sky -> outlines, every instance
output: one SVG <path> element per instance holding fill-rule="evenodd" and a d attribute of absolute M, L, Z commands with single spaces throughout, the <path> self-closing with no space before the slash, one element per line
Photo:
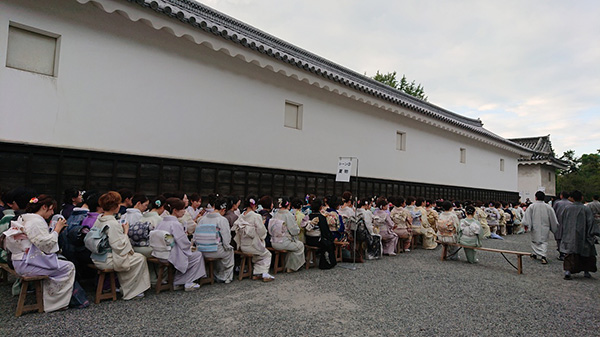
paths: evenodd
<path fill-rule="evenodd" d="M 485 128 L 505 138 L 517 138 L 549 135 L 558 158 L 567 150 L 574 150 L 578 156 L 600 150 L 600 18 L 600 0 L 511 0 L 493 1 L 471 0 L 336 0 L 286 0 L 206 0 L 200 2 L 290 43 L 362 74 L 372 76 L 378 71 L 382 73 L 397 71 L 399 77 L 405 74 L 407 78 L 423 85 L 429 102 L 459 114 L 482 119 Z"/>

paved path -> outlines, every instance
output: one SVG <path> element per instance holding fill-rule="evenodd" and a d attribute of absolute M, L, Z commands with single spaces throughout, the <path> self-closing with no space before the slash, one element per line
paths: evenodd
<path fill-rule="evenodd" d="M 48 314 L 29 313 L 19 318 L 14 317 L 17 298 L 10 296 L 10 287 L 5 283 L 0 286 L 0 336 L 105 336 L 120 335 L 143 336 L 339 336 L 436 336 L 444 334 L 454 336 L 600 336 L 600 275 L 594 274 L 593 279 L 584 279 L 581 274 L 568 281 L 562 280 L 562 262 L 556 260 L 555 243 L 550 241 L 549 265 L 543 265 L 528 258 L 524 259 L 524 275 L 519 275 L 498 253 L 478 252 L 479 265 L 465 263 L 464 252 L 459 252 L 462 261 L 440 261 L 440 248 L 430 251 L 420 249 L 393 257 L 358 265 L 357 272 L 338 267 L 323 271 L 316 269 L 289 274 L 278 274 L 273 283 L 246 280 L 229 284 L 204 285 L 199 291 L 191 293 L 179 291 L 156 295 L 150 292 L 141 300 L 106 302 L 81 310 L 70 310 Z M 505 241 L 485 240 L 484 246 L 530 252 L 528 234 L 507 236 Z M 515 263 L 515 257 L 509 254 L 508 259 Z"/>

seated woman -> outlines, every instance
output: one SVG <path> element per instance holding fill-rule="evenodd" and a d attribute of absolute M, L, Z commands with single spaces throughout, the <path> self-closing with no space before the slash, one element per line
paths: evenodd
<path fill-rule="evenodd" d="M 459 221 L 457 215 L 453 211 L 453 204 L 449 201 L 443 201 L 442 206 L 443 212 L 439 216 L 437 226 L 438 231 L 437 236 L 439 241 L 443 243 L 457 243 L 457 233 L 459 225 Z M 453 246 L 449 246 L 447 252 L 447 256 L 452 260 L 458 260 L 458 255 L 456 255 L 460 247 Z"/>
<path fill-rule="evenodd" d="M 31 199 L 25 210 L 26 214 L 22 215 L 17 221 L 13 221 L 10 229 L 5 232 L 6 237 L 5 246 L 12 254 L 12 263 L 17 274 L 23 276 L 31 276 L 46 275 L 50 278 L 43 281 L 43 301 L 45 313 L 67 308 L 70 302 L 74 288 L 75 276 L 75 268 L 72 262 L 57 259 L 56 253 L 58 249 L 58 236 L 61 230 L 67 225 L 65 219 L 60 219 L 53 230 L 49 232 L 49 228 L 46 221 L 54 214 L 57 204 L 55 200 L 45 194 Z M 36 251 L 51 255 L 44 257 L 48 260 L 41 259 L 47 263 L 39 263 L 35 265 L 26 261 L 29 254 L 37 255 Z"/>
<path fill-rule="evenodd" d="M 279 198 L 279 209 L 270 221 L 268 229 L 271 235 L 271 242 L 274 249 L 287 251 L 285 262 L 285 267 L 289 273 L 291 271 L 297 271 L 305 263 L 304 244 L 299 240 L 298 235 L 300 233 L 300 229 L 297 224 L 295 216 L 290 211 L 291 204 L 287 198 Z"/>
<path fill-rule="evenodd" d="M 465 246 L 477 247 L 481 247 L 481 242 L 483 238 L 483 231 L 479 222 L 473 217 L 476 212 L 476 208 L 470 205 L 465 208 L 466 218 L 461 220 L 458 231 L 458 243 Z M 464 248 L 465 255 L 468 262 L 473 264 L 479 262 L 476 258 L 476 252 L 474 249 Z"/>
<path fill-rule="evenodd" d="M 394 201 L 394 207 L 390 213 L 390 217 L 394 223 L 394 231 L 398 236 L 399 240 L 402 240 L 401 245 L 403 251 L 409 252 L 412 239 L 412 228 L 411 224 L 412 220 L 412 217 L 409 211 L 404 208 L 406 205 L 405 201 L 403 197 L 396 197 Z"/>
<path fill-rule="evenodd" d="M 235 239 L 237 246 L 243 253 L 249 253 L 254 255 L 252 260 L 254 267 L 253 274 L 253 279 L 262 279 L 265 283 L 274 280 L 274 277 L 268 273 L 270 266 L 272 254 L 266 249 L 265 240 L 267 231 L 263 222 L 263 218 L 260 214 L 256 213 L 257 205 L 256 201 L 254 197 L 250 197 L 244 202 L 245 209 L 238 219 L 234 223 Z"/>
<path fill-rule="evenodd" d="M 145 213 L 135 222 L 130 224 L 130 228 L 128 234 L 132 244 L 134 251 L 143 255 L 148 258 L 151 257 L 152 249 L 149 245 L 149 233 L 156 228 L 156 226 L 164 219 L 160 216 L 164 213 L 166 200 L 161 194 L 153 200 L 149 205 L 149 211 Z M 151 277 L 155 276 L 153 272 Z"/>
<path fill-rule="evenodd" d="M 229 283 L 233 280 L 234 262 L 234 250 L 231 244 L 231 235 L 229 221 L 223 216 L 234 206 L 233 199 L 227 200 L 223 198 L 218 198 L 215 202 L 214 211 L 207 214 L 200 219 L 196 228 L 196 232 L 194 236 L 198 250 L 202 252 L 205 257 L 219 259 L 215 262 L 215 278 L 217 282 Z M 212 248 L 203 249 L 201 245 L 198 245 L 198 242 L 205 242 L 208 233 L 208 245 L 212 244 Z M 212 225 L 216 226 L 216 234 L 211 237 L 210 227 L 204 225 Z"/>
<path fill-rule="evenodd" d="M 388 202 L 385 198 L 381 197 L 376 200 L 377 209 L 373 214 L 373 223 L 379 227 L 379 233 L 381 236 L 383 243 L 383 254 L 387 254 L 391 256 L 395 256 L 396 252 L 398 239 L 398 235 L 393 231 L 394 223 L 390 217 L 389 213 L 387 212 L 388 208 Z"/>
<path fill-rule="evenodd" d="M 164 231 L 173 236 L 174 245 L 171 249 L 167 260 L 175 267 L 176 271 L 174 279 L 174 286 L 183 286 L 185 291 L 194 291 L 200 288 L 199 284 L 195 283 L 196 280 L 206 276 L 204 259 L 201 251 L 191 252 L 191 243 L 183 226 L 178 220 L 185 212 L 186 205 L 180 198 L 170 198 L 166 200 L 165 210 L 171 214 L 164 217 L 162 222 L 157 225 L 154 231 Z"/>
<path fill-rule="evenodd" d="M 302 225 L 306 230 L 306 244 L 309 246 L 317 247 L 320 248 L 318 252 L 320 256 L 319 263 L 319 269 L 332 269 L 337 263 L 335 253 L 334 237 L 331 231 L 330 231 L 326 216 L 322 213 L 325 213 L 325 209 L 321 200 L 321 199 L 316 198 L 312 200 L 310 205 L 311 213 L 304 218 Z"/>
<path fill-rule="evenodd" d="M 99 205 L 104 211 L 103 215 L 99 217 L 94 225 L 95 228 L 101 231 L 106 230 L 109 244 L 111 251 L 98 258 L 92 254 L 92 259 L 95 265 L 100 269 L 113 269 L 117 274 L 123 295 L 123 300 L 129 300 L 138 297 L 144 297 L 144 291 L 150 288 L 149 272 L 145 257 L 141 254 L 134 252 L 127 234 L 129 229 L 129 223 L 119 223 L 115 217 L 120 207 L 121 197 L 119 192 L 111 191 L 102 195 L 99 199 Z"/>
<path fill-rule="evenodd" d="M 377 259 L 381 257 L 382 253 L 382 243 L 381 236 L 375 230 L 373 223 L 373 215 L 370 209 L 370 199 L 365 199 L 358 202 L 359 207 L 357 210 L 358 217 L 363 219 L 365 227 L 366 233 L 360 233 L 363 229 L 357 227 L 357 237 L 366 245 L 367 255 L 367 260 Z"/>
<path fill-rule="evenodd" d="M 83 202 L 83 195 L 79 189 L 74 188 L 70 188 L 65 190 L 64 197 L 64 203 L 62 206 L 61 215 L 63 215 L 65 219 L 69 218 L 75 207 L 76 207 Z"/>
<path fill-rule="evenodd" d="M 149 201 L 147 197 L 143 194 L 135 194 L 131 200 L 133 207 L 131 208 L 127 208 L 125 213 L 119 218 L 130 224 L 130 230 L 135 223 L 141 218 L 144 212 L 148 209 Z"/>

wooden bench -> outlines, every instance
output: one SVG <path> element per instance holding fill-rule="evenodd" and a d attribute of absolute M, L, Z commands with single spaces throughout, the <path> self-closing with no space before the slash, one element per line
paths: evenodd
<path fill-rule="evenodd" d="M 219 260 L 218 258 L 212 258 L 204 256 L 205 266 L 209 267 L 208 268 L 208 273 L 207 277 L 201 279 L 199 283 L 202 284 L 214 284 L 214 261 Z"/>
<path fill-rule="evenodd" d="M 347 246 L 350 243 L 346 241 L 334 241 L 335 249 L 335 253 L 336 261 L 338 262 L 342 262 L 343 260 L 343 256 L 342 251 L 343 247 Z"/>
<path fill-rule="evenodd" d="M 101 300 L 110 299 L 115 302 L 117 298 L 116 291 L 116 283 L 115 279 L 116 275 L 113 269 L 100 269 L 94 264 L 88 264 L 88 267 L 92 269 L 97 270 L 98 278 L 98 283 L 96 289 L 95 304 L 99 304 Z M 103 287 L 105 278 L 108 273 L 110 280 L 110 285 L 111 287 L 110 292 L 103 294 Z"/>
<path fill-rule="evenodd" d="M 522 274 L 523 269 L 522 258 L 524 256 L 528 256 L 531 254 L 527 252 L 514 251 L 498 249 L 482 247 L 478 247 L 466 246 L 459 244 L 452 244 L 444 243 L 436 241 L 443 246 L 442 251 L 441 259 L 443 262 L 446 258 L 448 246 L 454 246 L 458 247 L 471 249 L 484 251 L 493 252 L 504 254 L 513 254 L 517 256 L 517 267 L 516 267 L 518 274 Z"/>
<path fill-rule="evenodd" d="M 150 257 L 146 259 L 149 262 L 157 265 L 158 272 L 157 279 L 155 287 L 156 294 L 159 294 L 162 290 L 166 290 L 170 291 L 174 290 L 174 269 L 173 265 L 169 262 L 164 262 L 154 257 Z M 163 285 L 163 281 L 165 277 L 164 272 L 165 268 L 167 271 L 167 282 Z"/>
<path fill-rule="evenodd" d="M 276 276 L 277 273 L 285 270 L 285 254 L 287 254 L 287 250 L 279 250 L 275 249 L 272 247 L 267 247 L 267 248 L 274 256 L 273 272 Z"/>
<path fill-rule="evenodd" d="M 9 267 L 8 264 L 0 263 L 0 267 L 2 270 L 2 281 L 8 281 L 8 273 L 22 280 L 21 281 L 21 288 L 16 311 L 15 316 L 20 317 L 24 313 L 32 311 L 44 312 L 43 293 L 43 280 L 48 279 L 48 276 L 21 276 L 17 274 L 15 270 Z M 35 296 L 36 300 L 35 304 L 25 305 L 25 303 L 30 282 L 35 288 Z"/>
<path fill-rule="evenodd" d="M 235 250 L 233 254 L 240 256 L 240 261 L 239 274 L 238 278 L 240 281 L 244 278 L 252 278 L 252 259 L 254 255 L 249 253 L 245 253 L 239 250 Z M 247 266 L 247 270 L 245 273 L 244 270 Z"/>
<path fill-rule="evenodd" d="M 320 248 L 314 246 L 310 246 L 305 244 L 305 255 L 306 253 L 305 260 L 305 269 L 307 270 L 312 267 L 316 267 L 317 265 L 317 257 L 316 253 L 319 249 Z"/>

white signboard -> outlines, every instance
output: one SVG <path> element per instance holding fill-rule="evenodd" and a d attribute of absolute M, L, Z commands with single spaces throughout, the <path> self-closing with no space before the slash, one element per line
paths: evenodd
<path fill-rule="evenodd" d="M 340 158 L 338 165 L 336 176 L 336 181 L 339 182 L 349 182 L 350 180 L 351 173 L 352 169 L 352 159 L 350 158 Z"/>

